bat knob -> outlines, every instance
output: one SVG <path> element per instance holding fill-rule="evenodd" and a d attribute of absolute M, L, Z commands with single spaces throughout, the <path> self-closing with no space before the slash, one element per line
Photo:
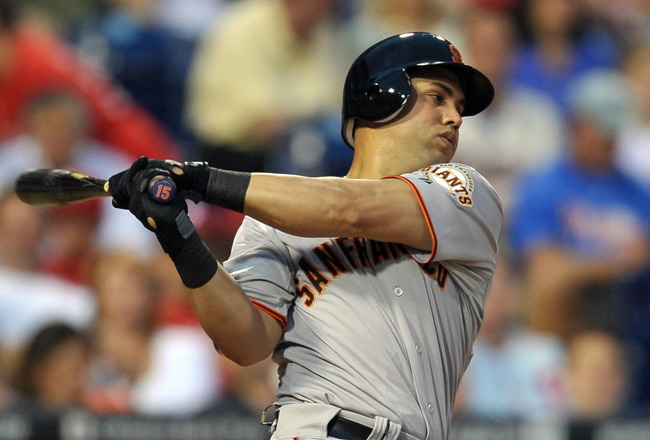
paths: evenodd
<path fill-rule="evenodd" d="M 152 199 L 158 203 L 163 204 L 167 204 L 175 197 L 176 191 L 176 186 L 174 182 L 169 176 L 159 175 L 152 178 L 149 183 L 149 193 Z"/>

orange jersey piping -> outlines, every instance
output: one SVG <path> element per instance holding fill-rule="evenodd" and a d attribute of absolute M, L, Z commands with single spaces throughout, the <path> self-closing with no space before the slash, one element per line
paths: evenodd
<path fill-rule="evenodd" d="M 425 217 L 426 222 L 432 239 L 432 248 L 431 253 L 429 257 L 425 262 L 421 262 L 411 253 L 412 258 L 422 264 L 426 264 L 434 260 L 437 250 L 438 242 L 433 223 L 430 217 L 422 196 L 420 192 L 414 183 L 402 176 L 388 176 L 385 178 L 395 178 L 403 181 L 409 185 L 413 191 L 418 201 L 421 210 Z"/>
<path fill-rule="evenodd" d="M 265 305 L 258 301 L 251 299 L 252 304 L 259 309 L 264 312 L 268 314 L 275 319 L 281 324 L 283 332 L 286 331 L 287 320 L 285 316 L 269 307 Z"/>

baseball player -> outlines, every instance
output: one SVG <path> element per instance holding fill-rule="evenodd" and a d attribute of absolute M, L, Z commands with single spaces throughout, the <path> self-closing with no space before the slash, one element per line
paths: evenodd
<path fill-rule="evenodd" d="M 222 354 L 244 366 L 257 362 L 272 354 L 278 365 L 279 385 L 272 439 L 338 439 L 437 440 L 447 438 L 456 390 L 468 364 L 494 274 L 502 215 L 501 203 L 490 184 L 471 167 L 450 162 L 457 147 L 462 117 L 476 114 L 489 106 L 495 91 L 485 75 L 463 63 L 460 53 L 444 38 L 426 33 L 409 33 L 390 37 L 365 50 L 352 65 L 344 84 L 342 135 L 355 154 L 348 174 L 342 178 L 232 172 L 199 163 L 139 159 L 130 168 L 109 179 L 115 206 L 129 209 L 155 236 L 173 261 L 188 290 L 187 296 L 204 328 Z M 244 213 L 245 218 L 235 238 L 230 258 L 221 265 L 216 261 L 188 218 L 185 198 L 215 204 Z M 181 195 L 167 204 L 157 204 L 147 194 L 148 181 L 156 174 L 171 175 Z"/>

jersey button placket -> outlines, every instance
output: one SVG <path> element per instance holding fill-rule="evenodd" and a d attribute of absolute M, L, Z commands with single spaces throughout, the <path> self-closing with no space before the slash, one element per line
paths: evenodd
<path fill-rule="evenodd" d="M 400 297 L 402 296 L 404 292 L 402 288 L 398 286 L 396 286 L 395 288 L 394 286 L 393 292 L 396 297 Z"/>

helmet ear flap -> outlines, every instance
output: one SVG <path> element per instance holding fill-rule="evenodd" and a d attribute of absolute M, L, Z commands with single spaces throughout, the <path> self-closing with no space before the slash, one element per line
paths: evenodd
<path fill-rule="evenodd" d="M 405 104 L 411 92 L 411 81 L 407 74 L 404 70 L 398 70 L 378 78 L 365 92 L 364 96 L 358 101 L 356 114 L 357 118 L 368 121 L 377 122 L 384 122 L 389 120 L 396 116 Z"/>
<path fill-rule="evenodd" d="M 344 115 L 355 115 L 343 120 L 342 129 L 342 135 L 345 141 L 352 148 L 354 144 L 354 119 L 375 122 L 386 122 L 394 118 L 403 108 L 411 93 L 411 81 L 406 71 L 401 69 L 378 77 L 375 82 L 365 89 L 350 90 L 348 94 L 344 96 Z"/>

